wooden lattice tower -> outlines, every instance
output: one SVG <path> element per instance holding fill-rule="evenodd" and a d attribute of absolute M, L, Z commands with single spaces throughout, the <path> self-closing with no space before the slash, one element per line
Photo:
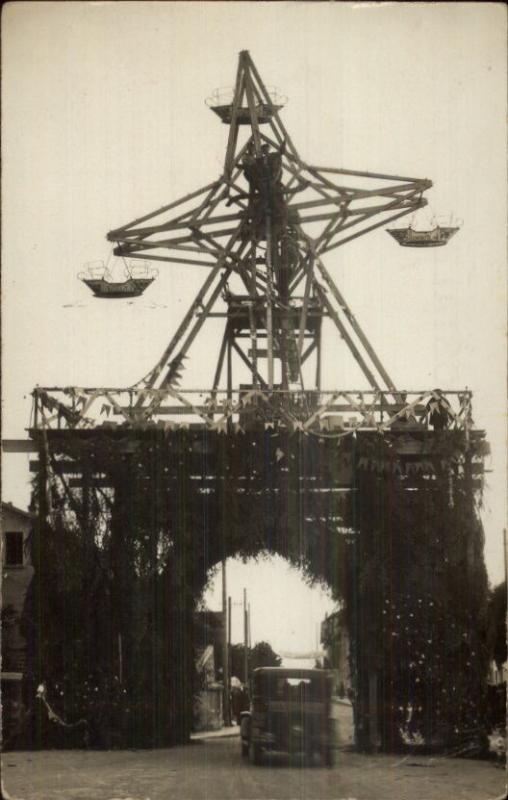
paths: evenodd
<path fill-rule="evenodd" d="M 301 159 L 280 118 L 277 94 L 267 91 L 247 51 L 241 52 L 235 87 L 229 104 L 218 95 L 208 102 L 229 129 L 223 175 L 218 180 L 184 198 L 107 234 L 116 245 L 115 254 L 128 257 L 206 266 L 211 270 L 181 326 L 144 383 L 149 388 L 172 386 L 182 370 L 182 362 L 221 294 L 227 303 L 225 335 L 221 346 L 212 391 L 216 393 L 223 371 L 225 356 L 231 360 L 231 349 L 250 370 L 253 387 L 284 390 L 320 389 L 321 323 L 324 315 L 330 316 L 357 361 L 372 389 L 395 389 L 394 384 L 321 260 L 321 256 L 349 241 L 426 204 L 421 194 L 432 185 L 428 180 L 308 166 Z M 304 387 L 303 366 L 313 352 L 317 358 L 314 376 Z M 244 291 L 240 294 L 228 293 L 228 280 L 237 275 Z M 234 378 L 228 373 L 228 391 L 234 388 Z M 350 188 L 355 179 L 365 184 L 360 188 Z M 275 362 L 281 365 L 278 381 L 275 376 Z M 247 353 L 242 339 L 247 339 L 250 345 Z"/>

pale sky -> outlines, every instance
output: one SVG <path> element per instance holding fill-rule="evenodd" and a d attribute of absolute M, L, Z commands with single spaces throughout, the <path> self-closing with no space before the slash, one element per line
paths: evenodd
<path fill-rule="evenodd" d="M 233 85 L 239 51 L 248 48 L 266 84 L 277 86 L 290 99 L 281 116 L 299 152 L 308 163 L 433 179 L 434 187 L 427 195 L 433 213 L 463 219 L 461 230 L 446 247 L 429 250 L 402 249 L 381 228 L 331 253 L 324 260 L 399 389 L 473 389 L 476 426 L 485 428 L 492 447 L 485 497 L 486 560 L 493 584 L 503 579 L 502 534 L 506 516 L 506 68 L 505 9 L 502 4 L 472 3 L 349 5 L 341 3 L 11 3 L 3 8 L 2 77 L 3 99 L 3 438 L 22 437 L 29 421 L 30 391 L 37 385 L 129 386 L 153 367 L 205 276 L 202 268 L 159 264 L 159 280 L 136 302 L 94 300 L 76 277 L 86 261 L 109 258 L 105 232 L 157 208 L 220 176 L 228 131 L 203 103 L 214 88 Z M 28 456 L 6 456 L 3 469 L 3 497 L 24 507 L 28 502 Z M 196 343 L 186 374 L 189 388 L 210 381 L 202 368 L 214 358 L 219 342 L 212 326 L 210 334 Z M 356 364 L 339 342 L 331 338 L 326 366 L 339 359 L 344 387 L 361 388 Z M 281 581 L 290 581 L 289 573 L 278 566 Z M 304 646 L 313 646 L 313 624 Z M 309 608 L 302 592 L 300 607 Z"/>
<path fill-rule="evenodd" d="M 243 611 L 243 588 L 247 588 L 247 601 L 250 605 L 252 646 L 258 641 L 267 640 L 280 651 L 300 655 L 321 647 L 319 625 L 324 616 L 338 608 L 326 586 L 320 585 L 311 587 L 306 584 L 300 572 L 279 556 L 261 556 L 258 560 L 250 559 L 244 563 L 239 559 L 228 559 L 226 566 L 227 594 L 231 596 L 232 603 L 231 626 L 231 639 L 233 643 L 244 642 Z M 222 574 L 219 566 L 205 595 L 206 606 L 213 610 L 220 610 L 222 606 Z M 314 660 L 302 666 L 314 666 Z"/>

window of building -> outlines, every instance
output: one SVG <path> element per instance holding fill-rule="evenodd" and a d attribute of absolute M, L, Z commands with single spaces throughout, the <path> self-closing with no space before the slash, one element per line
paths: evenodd
<path fill-rule="evenodd" d="M 5 566 L 22 566 L 24 561 L 23 556 L 23 533 L 19 531 L 9 531 L 5 533 Z"/>

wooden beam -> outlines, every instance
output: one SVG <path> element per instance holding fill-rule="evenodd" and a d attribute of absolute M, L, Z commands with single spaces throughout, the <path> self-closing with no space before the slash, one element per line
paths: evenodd
<path fill-rule="evenodd" d="M 322 363 L 322 325 L 320 322 L 316 340 L 316 346 L 317 350 L 316 357 L 316 374 L 315 381 L 317 390 L 321 392 L 321 385 Z"/>
<path fill-rule="evenodd" d="M 204 303 L 204 299 L 208 291 L 212 286 L 221 269 L 224 269 L 224 261 L 228 250 L 234 246 L 238 234 L 237 230 L 229 241 L 223 258 L 219 260 L 202 287 L 174 336 L 157 364 L 149 375 L 147 388 L 152 388 L 161 372 L 163 365 L 167 362 L 192 321 L 193 317 L 197 316 L 196 322 L 176 357 L 181 360 L 188 350 L 202 326 L 207 314 L 211 310 L 226 282 L 231 272 L 231 267 L 227 267 L 214 289 L 209 300 Z M 161 383 L 161 388 L 170 382 L 170 369 Z M 243 243 L 238 254 L 240 256 L 247 243 Z M 203 314 L 196 316 L 197 308 L 202 308 Z M 152 402 L 147 408 L 152 409 L 158 404 Z M 140 407 L 139 400 L 135 407 Z"/>
<path fill-rule="evenodd" d="M 244 92 L 244 60 L 241 53 L 240 54 L 231 113 L 231 120 L 229 130 L 224 169 L 224 176 L 230 177 L 232 173 L 234 164 L 234 157 L 238 136 L 238 125 L 237 116 Z"/>
<path fill-rule="evenodd" d="M 203 309 L 203 314 L 196 316 L 196 322 L 189 332 L 185 341 L 180 348 L 179 352 L 175 357 L 179 363 L 188 351 L 207 317 L 207 312 L 212 308 L 229 277 L 231 271 L 228 267 L 224 272 L 205 305 Z M 171 366 L 165 378 L 161 381 L 160 388 L 169 385 L 172 377 L 171 370 Z"/>
<path fill-rule="evenodd" d="M 280 136 L 283 142 L 285 141 L 288 149 L 293 152 L 297 160 L 300 161 L 300 158 L 296 149 L 279 116 L 277 110 L 275 110 L 270 120 L 270 127 Z M 273 106 L 273 102 L 260 76 L 250 55 L 247 52 L 247 63 L 252 75 L 257 83 L 257 87 L 261 95 L 265 100 L 267 104 Z M 275 122 L 279 125 L 279 131 L 275 126 Z"/>
<path fill-rule="evenodd" d="M 397 176 L 371 172 L 350 170 L 338 168 L 322 167 L 313 165 L 308 168 L 321 172 L 345 175 L 349 175 L 359 177 L 373 178 L 387 180 L 409 182 L 422 187 L 422 190 L 426 190 L 432 187 L 432 181 L 427 179 L 422 179 L 404 176 Z"/>
<path fill-rule="evenodd" d="M 200 205 L 196 208 L 192 214 L 192 223 L 198 218 L 200 213 L 214 202 L 214 195 L 219 187 L 220 186 L 224 189 L 226 188 L 223 183 L 222 179 L 218 183 L 216 188 L 212 189 L 204 199 Z M 221 195 L 219 192 L 219 198 Z"/>
<path fill-rule="evenodd" d="M 217 388 L 219 383 L 223 368 L 225 354 L 226 352 L 227 341 L 228 335 L 227 326 L 226 324 L 221 344 L 212 387 L 212 398 L 215 398 L 217 392 Z"/>
<path fill-rule="evenodd" d="M 137 251 L 163 249 L 165 248 L 172 249 L 175 244 L 190 242 L 195 244 L 197 240 L 195 232 L 190 234 L 172 239 L 167 239 L 151 242 L 144 242 L 146 241 L 132 243 L 132 242 L 127 243 L 127 246 L 134 244 Z M 232 228 L 222 229 L 218 231 L 211 231 L 210 234 L 215 237 L 220 237 L 230 236 L 237 232 L 238 226 Z M 131 251 L 122 251 L 121 246 L 118 249 L 120 255 L 124 255 L 130 257 Z M 152 257 L 147 255 L 146 258 L 149 259 Z"/>
<path fill-rule="evenodd" d="M 106 238 L 110 241 L 114 241 L 116 236 L 125 234 L 131 227 L 153 218 L 159 214 L 164 213 L 179 205 L 191 200 L 209 190 L 221 181 L 215 181 L 207 185 L 186 195 L 185 196 L 166 205 L 152 212 L 134 220 L 123 227 L 113 230 L 108 233 Z"/>
<path fill-rule="evenodd" d="M 181 405 L 161 405 L 157 410 L 157 415 L 171 415 L 178 416 L 189 415 L 189 407 Z M 395 414 L 403 409 L 407 406 L 394 403 L 385 403 L 379 402 L 374 405 L 370 404 L 367 408 L 374 413 L 391 412 Z M 328 408 L 326 412 L 335 413 L 352 413 L 358 410 L 352 403 L 335 403 Z M 317 342 L 314 340 L 303 354 L 302 363 L 317 349 Z M 415 414 L 423 415 L 426 410 L 426 406 L 421 403 L 413 407 Z M 210 407 L 207 405 L 195 405 L 196 410 L 204 414 L 210 412 Z M 245 359 L 246 366 L 248 360 L 243 351 L 237 346 L 232 348 Z M 227 392 L 223 389 L 217 389 L 217 394 Z M 413 432 L 423 431 L 422 427 L 417 427 Z M 120 416 L 120 412 L 113 412 L 113 416 Z M 406 426 L 401 431 L 410 429 Z M 370 390 L 366 390 L 365 394 L 369 394 Z M 267 389 L 266 382 L 263 389 Z M 220 413 L 219 409 L 214 413 Z M 302 394 L 299 390 L 297 394 Z M 124 410 L 128 410 L 127 406 Z"/>
<path fill-rule="evenodd" d="M 350 225 L 356 224 L 371 216 L 389 211 L 396 208 L 400 208 L 402 204 L 412 200 L 408 197 L 403 198 L 397 198 L 393 201 L 382 205 L 373 205 L 361 208 L 353 208 L 349 205 L 347 210 L 342 216 L 346 218 L 358 216 L 363 218 L 360 220 L 353 220 Z M 337 212 L 328 211 L 320 214 L 309 215 L 305 217 L 300 217 L 300 224 L 325 220 L 330 220 L 337 216 Z M 416 209 L 413 203 L 408 210 L 413 211 Z M 339 228 L 334 233 L 340 232 L 343 228 Z"/>
<path fill-rule="evenodd" d="M 306 277 L 303 304 L 301 311 L 299 332 L 297 349 L 300 362 L 302 356 L 305 334 L 308 306 L 313 277 L 314 263 L 313 253 L 310 252 L 307 260 Z"/>
<path fill-rule="evenodd" d="M 273 284 L 272 279 L 273 275 L 272 254 L 271 215 L 267 210 L 266 227 L 266 328 L 266 332 L 268 356 L 267 372 L 268 374 L 268 384 L 269 390 L 273 390 L 274 376 L 273 349 L 273 310 L 272 306 L 273 300 Z"/>
<path fill-rule="evenodd" d="M 179 222 L 169 221 L 162 226 L 160 226 L 160 232 L 166 232 L 176 230 L 193 229 L 220 223 L 239 219 L 239 212 L 232 212 L 234 213 L 225 214 L 215 217 L 209 216 L 193 220 L 191 224 L 185 220 Z M 156 230 L 151 230 L 150 233 L 159 232 Z M 133 231 L 133 235 L 137 235 L 138 231 Z M 139 233 L 143 233 L 142 228 Z"/>
<path fill-rule="evenodd" d="M 386 225 L 408 214 L 413 212 L 417 209 L 426 205 L 427 201 L 423 199 L 412 207 L 404 210 L 383 220 L 377 222 L 339 241 L 325 247 L 319 250 L 319 255 L 322 255 L 356 238 L 381 226 Z"/>
<path fill-rule="evenodd" d="M 238 345 L 234 339 L 232 339 L 232 346 L 235 351 L 241 358 L 250 371 L 254 373 L 258 381 L 263 388 L 268 390 L 268 386 L 266 382 L 256 369 L 255 371 L 252 364 L 245 354 Z"/>
<path fill-rule="evenodd" d="M 242 173 L 242 169 L 239 165 L 244 153 L 245 153 L 248 148 L 249 142 L 247 142 L 240 150 L 237 155 L 232 166 L 230 176 L 223 176 L 221 180 L 222 180 L 224 184 L 223 191 L 214 199 L 209 203 L 207 208 L 202 210 L 204 211 L 202 219 L 208 219 L 219 203 L 226 199 L 228 196 L 230 188 Z"/>
<path fill-rule="evenodd" d="M 251 353 L 248 353 L 252 359 L 252 378 L 253 386 L 257 386 L 257 359 L 261 354 L 260 350 L 258 354 L 257 338 L 257 329 L 254 312 L 251 302 L 248 307 L 249 315 L 249 322 L 251 342 Z"/>
<path fill-rule="evenodd" d="M 38 452 L 38 447 L 37 443 L 29 439 L 2 439 L 2 451 L 5 453 L 29 453 Z"/>
<path fill-rule="evenodd" d="M 364 332 L 348 305 L 344 297 L 319 258 L 317 265 L 326 283 L 354 331 L 367 352 L 375 367 L 385 383 L 388 389 L 395 391 L 395 385 L 382 364 Z"/>
<path fill-rule="evenodd" d="M 136 259 L 155 261 L 159 262 L 176 263 L 211 268 L 216 266 L 216 262 L 211 262 L 199 261 L 195 259 L 189 259 L 167 256 L 155 255 L 151 253 L 129 252 L 126 257 Z M 114 253 L 120 255 L 125 255 L 122 253 L 117 253 L 117 248 L 115 248 Z"/>
<path fill-rule="evenodd" d="M 205 296 L 220 272 L 223 264 L 219 260 L 206 279 L 203 285 L 197 294 L 187 313 L 155 366 L 150 374 L 146 385 L 148 389 L 153 387 L 164 365 L 169 359 L 181 338 L 190 324 L 198 308 L 202 307 Z"/>
<path fill-rule="evenodd" d="M 256 155 L 260 155 L 261 151 L 261 144 L 259 128 L 254 98 L 252 79 L 248 70 L 246 70 L 244 74 L 245 91 L 251 119 L 251 124 L 252 132 Z"/>
<path fill-rule="evenodd" d="M 346 203 L 348 199 L 338 196 L 340 197 L 328 197 L 313 201 L 304 201 L 292 204 L 288 204 L 288 210 L 302 210 L 302 209 L 318 207 L 329 205 L 337 206 Z M 331 211 L 328 213 L 337 213 Z"/>
<path fill-rule="evenodd" d="M 303 354 L 301 361 L 303 365 L 310 356 L 315 349 L 316 349 L 317 345 L 316 339 L 314 339 L 309 345 Z"/>
<path fill-rule="evenodd" d="M 345 341 L 351 352 L 371 386 L 375 389 L 380 389 L 376 379 L 367 365 L 341 320 L 328 299 L 321 286 L 315 280 L 314 285 L 324 304 L 328 309 L 330 315 L 341 335 Z"/>
<path fill-rule="evenodd" d="M 235 343 L 233 338 L 231 325 L 228 323 L 226 327 L 227 341 L 227 400 L 231 401 L 233 396 L 232 375 L 232 347 Z"/>

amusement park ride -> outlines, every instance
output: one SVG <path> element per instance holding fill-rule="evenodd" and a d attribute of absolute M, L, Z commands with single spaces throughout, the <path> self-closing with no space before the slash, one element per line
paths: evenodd
<path fill-rule="evenodd" d="M 437 424 L 461 428 L 470 424 L 470 392 L 399 392 L 322 260 L 331 251 L 427 205 L 423 193 L 432 186 L 431 180 L 309 165 L 302 160 L 279 116 L 285 98 L 266 88 L 248 52 L 241 51 L 234 90 L 228 94 L 217 91 L 206 102 L 229 130 L 224 166 L 220 179 L 108 233 L 108 240 L 114 243 L 114 253 L 131 265 L 125 283 L 114 283 L 90 274 L 82 278 L 98 298 L 139 296 L 154 278 L 146 271 L 136 275 L 132 266 L 136 259 L 204 267 L 208 272 L 198 294 L 157 363 L 142 380 L 128 389 L 36 388 L 33 428 L 92 428 L 102 421 L 107 427 L 157 425 L 169 428 L 177 419 L 221 432 L 273 423 L 309 433 L 333 430 L 339 437 L 359 428 L 383 430 L 403 422 L 427 427 L 432 413 Z M 322 322 L 327 317 L 358 364 L 369 387 L 368 391 L 321 390 Z M 198 335 L 209 318 L 224 319 L 224 332 L 218 353 L 213 382 L 208 390 L 180 389 L 185 360 Z M 401 244 L 412 246 L 444 245 L 456 228 L 416 233 L 410 228 L 388 230 Z M 249 383 L 242 383 L 232 374 L 236 365 L 248 370 Z M 349 413 L 346 420 L 337 411 Z"/>

